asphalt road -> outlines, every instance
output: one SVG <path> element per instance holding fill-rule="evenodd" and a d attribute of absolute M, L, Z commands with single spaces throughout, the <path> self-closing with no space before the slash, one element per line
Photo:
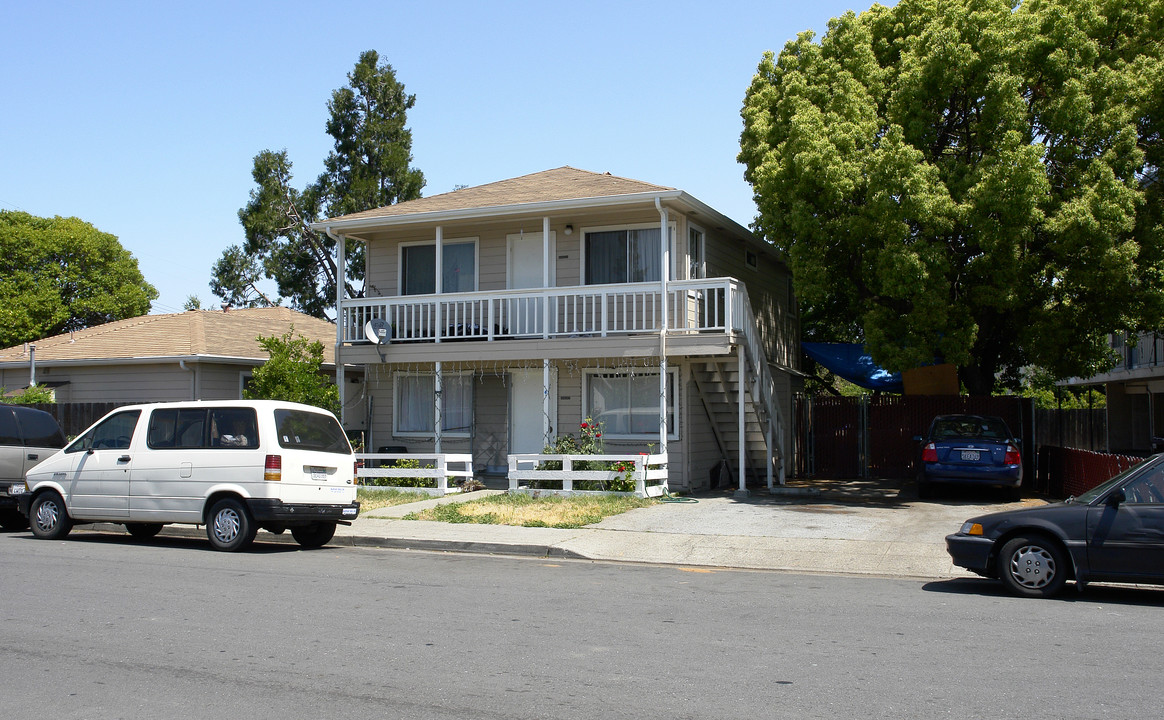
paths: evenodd
<path fill-rule="evenodd" d="M 1164 590 L 1093 587 L 1056 601 L 1015 600 L 988 581 L 964 579 L 934 582 L 524 559 L 352 548 L 301 551 L 290 545 L 258 543 L 254 552 L 238 555 L 213 553 L 203 539 L 163 538 L 140 545 L 121 535 L 77 534 L 62 542 L 39 541 L 22 533 L 0 535 L 0 601 L 4 610 L 0 646 L 4 716 L 15 718 L 332 718 L 1156 718 L 1163 697 L 1158 649 L 1164 623 Z"/>

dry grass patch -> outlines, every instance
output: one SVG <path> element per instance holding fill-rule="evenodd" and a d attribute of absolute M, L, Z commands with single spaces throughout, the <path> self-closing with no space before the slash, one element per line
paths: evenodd
<path fill-rule="evenodd" d="M 426 500 L 433 497 L 425 493 L 407 492 L 394 489 L 379 489 L 360 486 L 357 490 L 357 499 L 360 503 L 360 510 L 361 514 L 382 508 Z"/>
<path fill-rule="evenodd" d="M 538 497 L 517 493 L 500 495 L 467 502 L 455 502 L 407 515 L 404 519 L 441 521 L 455 523 L 497 524 L 530 527 L 577 528 L 598 522 L 606 517 L 623 513 L 631 509 L 653 505 L 657 500 L 623 496 L 591 495 L 566 497 L 550 495 Z"/>

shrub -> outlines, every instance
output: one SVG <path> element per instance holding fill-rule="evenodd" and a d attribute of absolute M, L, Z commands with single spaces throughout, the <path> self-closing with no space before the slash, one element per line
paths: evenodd
<path fill-rule="evenodd" d="M 581 422 L 579 435 L 561 435 L 543 449 L 542 454 L 583 455 L 598 455 L 605 454 L 603 438 L 603 426 L 588 417 Z M 579 481 L 573 485 L 577 490 L 589 490 L 623 492 L 632 492 L 635 488 L 634 476 L 635 464 L 623 461 L 597 461 L 575 460 L 572 464 L 573 470 L 605 470 L 619 472 L 619 476 L 608 481 Z M 538 464 L 537 470 L 562 470 L 562 461 L 547 461 Z M 557 485 L 557 481 L 535 481 L 530 484 L 531 489 L 551 489 L 550 485 Z"/>

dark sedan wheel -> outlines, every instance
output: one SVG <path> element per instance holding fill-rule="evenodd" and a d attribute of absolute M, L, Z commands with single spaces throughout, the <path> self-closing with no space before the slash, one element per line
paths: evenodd
<path fill-rule="evenodd" d="M 38 495 L 33 499 L 30 508 L 30 527 L 33 535 L 39 538 L 52 540 L 61 539 L 68 535 L 72 528 L 72 522 L 68 515 L 63 499 L 55 492 L 49 491 Z"/>
<path fill-rule="evenodd" d="M 1053 596 L 1061 590 L 1067 578 L 1068 570 L 1066 555 L 1056 542 L 1039 535 L 1015 537 L 1003 545 L 997 560 L 997 574 L 1009 591 L 1021 596 L 1043 598 Z"/>

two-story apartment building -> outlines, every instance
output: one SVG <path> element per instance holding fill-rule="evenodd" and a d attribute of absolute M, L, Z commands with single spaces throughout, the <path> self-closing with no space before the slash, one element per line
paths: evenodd
<path fill-rule="evenodd" d="M 1102 385 L 1106 394 L 1107 444 L 1109 452 L 1136 454 L 1144 454 L 1155 451 L 1159 445 L 1153 438 L 1164 436 L 1164 333 L 1152 332 L 1130 337 L 1120 334 L 1110 336 L 1111 351 L 1119 361 L 1111 370 L 1089 378 L 1072 378 L 1063 382 L 1065 386 L 1077 388 Z"/>
<path fill-rule="evenodd" d="M 790 273 L 778 253 L 741 226 L 679 189 L 565 167 L 322 221 L 313 227 L 338 239 L 340 273 L 353 243 L 363 243 L 366 266 L 365 298 L 338 297 L 337 351 L 343 363 L 364 365 L 369 449 L 402 445 L 411 452 L 472 453 L 477 470 L 504 472 L 509 453 L 538 453 L 559 433 L 577 434 L 583 421 L 600 424 L 608 453 L 667 452 L 670 488 L 704 488 L 724 463 L 733 478 L 782 478 L 791 442 L 792 395 L 798 387 L 798 321 Z"/>

